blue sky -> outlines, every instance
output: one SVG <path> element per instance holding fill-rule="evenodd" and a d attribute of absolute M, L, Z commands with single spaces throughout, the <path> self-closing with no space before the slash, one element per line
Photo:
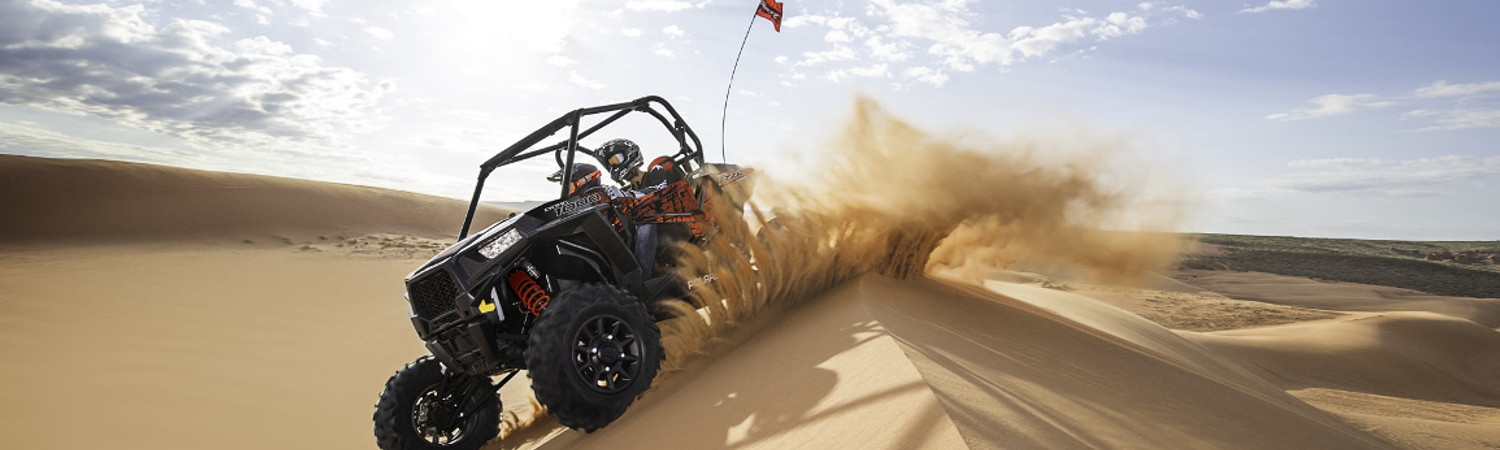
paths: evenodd
<path fill-rule="evenodd" d="M 1500 57 L 1500 3 L 1318 0 L 1192 1 L 1067 1 L 878 0 L 867 2 L 789 2 L 780 34 L 761 19 L 754 25 L 730 102 L 729 159 L 776 168 L 790 153 L 815 151 L 860 93 L 876 98 L 894 113 L 932 131 L 981 130 L 1002 139 L 1046 130 L 1123 138 L 1191 186 L 1195 206 L 1185 231 L 1413 239 L 1500 239 Z M 0 0 L 0 152 L 41 156 L 103 158 L 354 183 L 465 198 L 479 162 L 532 129 L 572 108 L 658 94 L 675 102 L 715 153 L 724 83 L 756 1 L 654 0 L 524 2 L 442 1 L 236 0 L 232 2 Z M 554 191 L 541 178 L 553 169 L 540 164 L 500 172 L 491 199 L 542 199 Z M 640 120 L 619 130 L 652 148 L 668 149 L 661 133 Z"/>

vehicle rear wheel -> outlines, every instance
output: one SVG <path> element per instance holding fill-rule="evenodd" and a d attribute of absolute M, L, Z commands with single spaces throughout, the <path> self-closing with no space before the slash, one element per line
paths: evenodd
<path fill-rule="evenodd" d="M 381 394 L 374 416 L 376 438 L 378 447 L 385 450 L 415 450 L 419 449 L 470 450 L 477 449 L 498 435 L 500 403 L 492 383 L 486 376 L 458 381 L 445 374 L 441 363 L 429 354 L 409 364 L 390 378 Z"/>
<path fill-rule="evenodd" d="M 648 388 L 658 370 L 663 353 L 659 330 L 644 304 L 623 290 L 606 284 L 587 284 L 561 294 L 543 311 L 531 331 L 525 357 L 535 396 L 562 425 L 589 432 L 603 427 L 621 416 L 631 403 Z"/>

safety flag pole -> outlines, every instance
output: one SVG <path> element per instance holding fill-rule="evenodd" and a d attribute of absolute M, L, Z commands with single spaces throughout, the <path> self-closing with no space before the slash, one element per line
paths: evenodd
<path fill-rule="evenodd" d="M 721 162 L 727 162 L 726 138 L 727 122 L 727 106 L 732 90 L 732 86 L 739 62 L 751 31 L 752 32 L 756 17 L 764 17 L 772 22 L 778 34 L 783 12 L 783 4 L 774 0 L 761 0 L 756 12 L 752 17 L 736 57 L 729 80 L 721 113 Z"/>

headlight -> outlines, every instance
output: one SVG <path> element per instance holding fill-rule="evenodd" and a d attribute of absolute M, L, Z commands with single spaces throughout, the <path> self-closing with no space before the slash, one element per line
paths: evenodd
<path fill-rule="evenodd" d="M 492 259 L 497 257 L 510 247 L 518 242 L 522 239 L 521 233 L 515 229 L 511 229 L 501 234 L 488 243 L 484 244 L 478 251 L 487 258 Z"/>

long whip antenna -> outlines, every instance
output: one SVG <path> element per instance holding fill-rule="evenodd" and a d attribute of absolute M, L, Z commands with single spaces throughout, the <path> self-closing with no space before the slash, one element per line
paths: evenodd
<path fill-rule="evenodd" d="M 749 27 L 748 27 L 736 58 L 729 80 L 721 113 L 721 162 L 727 163 L 725 141 L 725 137 L 727 118 L 727 105 L 732 89 L 732 84 L 737 71 L 737 67 L 751 31 L 755 23 L 756 15 L 752 15 Z"/>

